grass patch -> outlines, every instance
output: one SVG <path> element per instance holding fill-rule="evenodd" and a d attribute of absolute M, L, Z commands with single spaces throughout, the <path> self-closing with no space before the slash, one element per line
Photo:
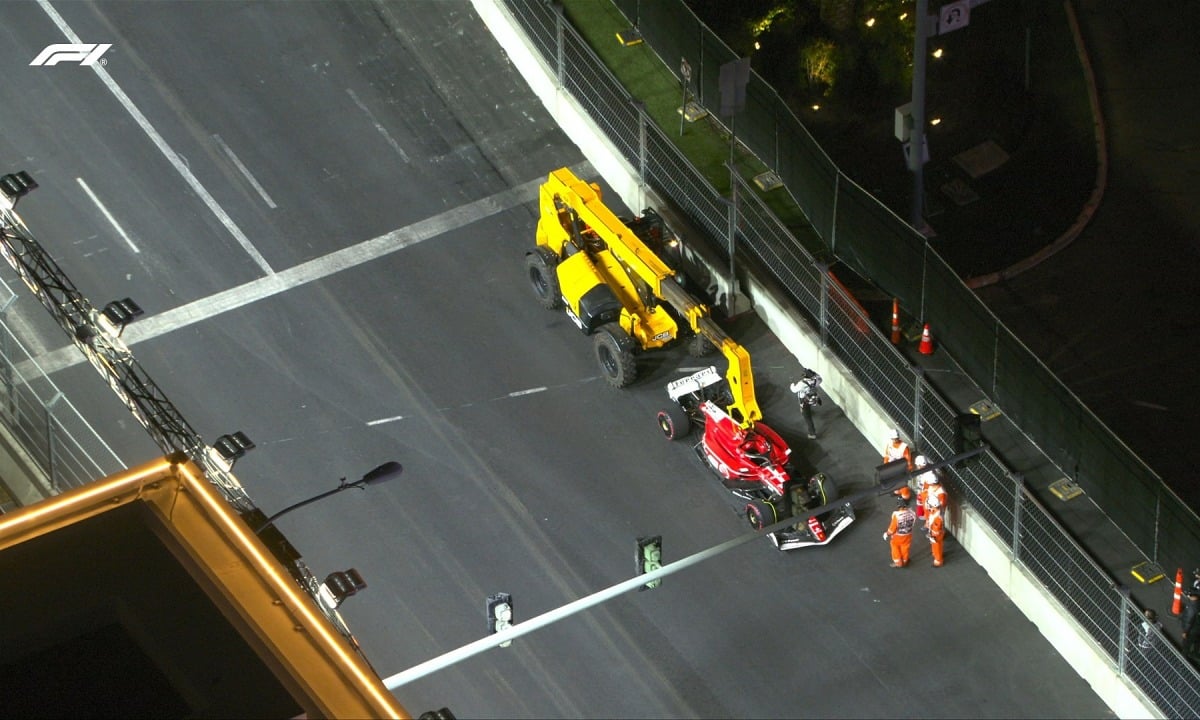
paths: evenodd
<path fill-rule="evenodd" d="M 719 193 L 728 196 L 730 189 L 729 168 L 730 144 L 728 131 L 710 116 L 692 123 L 687 123 L 681 136 L 679 110 L 682 98 L 682 89 L 677 78 L 645 43 L 625 47 L 617 39 L 617 33 L 628 29 L 630 24 L 613 3 L 597 0 L 563 0 L 566 17 L 606 66 L 633 97 L 644 103 L 649 119 L 664 132 Z M 799 208 L 783 189 L 764 193 L 754 190 L 780 221 L 813 253 L 823 250 L 823 245 Z M 739 174 L 748 181 L 770 168 L 739 145 L 734 161 Z"/>

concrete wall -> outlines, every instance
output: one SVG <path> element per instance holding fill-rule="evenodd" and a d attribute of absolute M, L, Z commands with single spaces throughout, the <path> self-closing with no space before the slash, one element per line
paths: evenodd
<path fill-rule="evenodd" d="M 1011 560 L 1009 550 L 968 505 L 955 514 L 954 537 L 1119 717 L 1126 718 L 1165 718 L 1137 688 L 1118 676 L 1112 663 L 1068 613 L 1021 566 Z M 653 193 L 639 185 L 636 169 L 629 165 L 571 96 L 557 87 L 554 73 L 527 44 L 524 37 L 499 0 L 472 0 L 474 7 L 509 58 L 563 130 L 572 138 L 592 165 L 631 210 L 654 206 L 671 223 L 664 203 L 655 203 Z M 884 437 L 894 423 L 857 383 L 837 358 L 822 353 L 818 334 L 782 299 L 774 297 L 765 285 L 750 277 L 743 277 L 741 290 L 751 299 L 756 313 L 799 362 L 823 375 L 822 387 L 866 438 Z M 709 270 L 714 278 L 722 278 L 726 271 L 710 264 Z"/>

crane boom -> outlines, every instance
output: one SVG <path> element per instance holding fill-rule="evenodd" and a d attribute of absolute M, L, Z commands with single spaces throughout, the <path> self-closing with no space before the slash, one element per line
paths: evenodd
<path fill-rule="evenodd" d="M 604 286 L 604 293 L 611 293 L 611 305 L 621 305 L 615 321 L 645 350 L 660 347 L 678 337 L 677 317 L 724 355 L 728 363 L 726 375 L 733 401 L 729 407 L 730 415 L 747 428 L 763 417 L 755 396 L 749 352 L 726 334 L 712 318 L 710 309 L 681 286 L 676 271 L 647 244 L 643 234 L 656 242 L 667 243 L 669 231 L 655 223 L 652 232 L 639 234 L 639 220 L 622 221 L 603 203 L 599 186 L 579 179 L 568 167 L 552 171 L 540 192 L 541 218 L 538 227 L 538 246 L 549 252 L 555 270 L 555 291 L 576 324 L 589 334 L 608 318 L 599 308 L 608 307 L 596 300 L 596 286 Z"/>

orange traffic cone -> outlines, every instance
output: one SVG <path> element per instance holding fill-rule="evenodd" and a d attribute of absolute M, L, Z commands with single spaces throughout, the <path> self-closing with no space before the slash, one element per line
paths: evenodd
<path fill-rule="evenodd" d="M 933 354 L 934 350 L 929 325 L 925 323 L 918 350 L 921 354 L 928 355 Z"/>
<path fill-rule="evenodd" d="M 894 298 L 893 302 L 891 334 L 891 342 L 895 345 L 899 345 L 901 341 L 901 330 L 899 322 L 899 310 L 898 299 Z"/>
<path fill-rule="evenodd" d="M 1177 571 L 1175 582 L 1173 601 L 1171 612 L 1172 615 L 1179 616 L 1182 614 L 1182 593 L 1183 571 L 1181 566 Z"/>

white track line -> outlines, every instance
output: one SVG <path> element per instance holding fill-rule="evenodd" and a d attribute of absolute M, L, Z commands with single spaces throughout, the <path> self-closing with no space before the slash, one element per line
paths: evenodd
<path fill-rule="evenodd" d="M 170 147 L 112 78 L 101 64 L 95 63 L 91 68 L 152 141 L 191 188 L 260 268 L 269 275 L 274 272 L 263 256 L 259 253 L 246 236 L 192 173 L 180 156 Z M 38 0 L 39 5 L 64 35 L 73 43 L 81 43 L 80 38 L 51 5 L 49 0 Z"/>
<path fill-rule="evenodd" d="M 249 171 L 236 154 L 228 146 L 219 135 L 213 134 L 212 136 L 222 150 L 260 196 L 270 209 L 276 209 L 277 206 L 272 199 L 261 185 Z"/>
<path fill-rule="evenodd" d="M 366 422 L 366 426 L 373 426 L 392 422 L 397 421 L 404 419 L 404 416 L 400 415 L 392 416 L 393 417 L 384 418 Z"/>
<path fill-rule="evenodd" d="M 139 249 L 124 230 L 111 213 L 90 188 L 82 178 L 76 177 L 77 182 L 83 190 L 104 216 L 116 230 L 134 253 L 140 253 Z"/>
<path fill-rule="evenodd" d="M 420 242 L 536 200 L 544 179 L 540 178 L 455 208 L 427 219 L 270 275 L 186 304 L 153 316 L 142 318 L 126 329 L 122 339 L 130 346 L 278 294 L 290 289 L 358 266 Z M 82 363 L 85 359 L 75 346 L 68 345 L 36 358 L 35 363 L 48 374 Z M 577 175 L 594 172 L 586 162 L 575 168 Z"/>

